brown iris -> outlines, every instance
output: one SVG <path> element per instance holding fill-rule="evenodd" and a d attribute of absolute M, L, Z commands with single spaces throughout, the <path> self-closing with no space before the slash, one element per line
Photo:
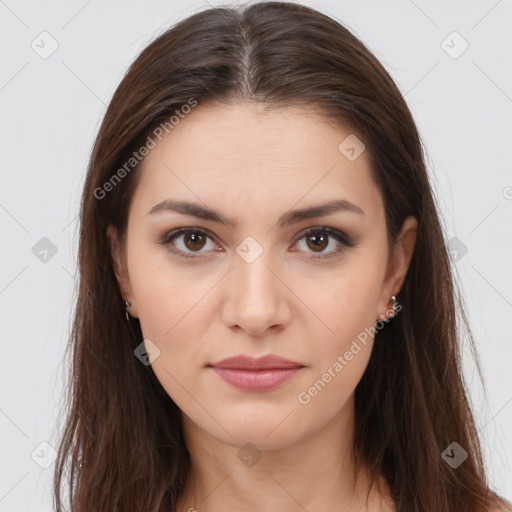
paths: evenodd
<path fill-rule="evenodd" d="M 320 252 L 327 247 L 329 237 L 323 232 L 319 234 L 317 233 L 311 235 L 306 238 L 308 246 L 317 252 Z M 313 245 L 310 245 L 310 241 L 313 241 Z"/>
<path fill-rule="evenodd" d="M 184 242 L 187 248 L 191 250 L 198 250 L 203 248 L 207 239 L 204 235 L 196 233 L 184 233 Z M 190 246 L 187 242 L 191 241 Z"/>

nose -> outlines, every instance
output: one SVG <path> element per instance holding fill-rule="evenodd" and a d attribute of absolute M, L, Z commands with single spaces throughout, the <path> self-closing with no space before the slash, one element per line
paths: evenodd
<path fill-rule="evenodd" d="M 289 322 L 291 315 L 289 300 L 291 292 L 285 284 L 279 270 L 266 251 L 264 251 L 256 260 L 249 263 L 235 254 L 233 271 L 229 274 L 225 292 L 225 298 L 222 313 L 224 324 L 232 328 L 242 330 L 251 335 L 260 336 L 280 330 Z"/>

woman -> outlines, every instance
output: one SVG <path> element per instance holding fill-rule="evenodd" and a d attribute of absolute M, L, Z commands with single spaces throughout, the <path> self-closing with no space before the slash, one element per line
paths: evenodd
<path fill-rule="evenodd" d="M 139 55 L 115 92 L 94 145 L 82 199 L 79 263 L 81 281 L 71 343 L 73 352 L 70 408 L 55 474 L 55 502 L 61 512 L 61 485 L 69 462 L 69 495 L 73 511 L 271 511 L 275 510 L 435 512 L 509 510 L 509 504 L 488 488 L 475 424 L 462 378 L 456 312 L 467 329 L 463 306 L 455 300 L 455 285 L 436 205 L 425 168 L 419 135 L 403 97 L 376 58 L 345 27 L 312 9 L 295 4 L 264 2 L 241 9 L 215 8 L 195 14 L 160 36 Z"/>

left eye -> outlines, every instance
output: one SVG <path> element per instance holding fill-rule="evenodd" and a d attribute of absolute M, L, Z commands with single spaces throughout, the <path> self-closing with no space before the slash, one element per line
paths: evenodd
<path fill-rule="evenodd" d="M 311 228 L 298 239 L 298 243 L 304 238 L 307 247 L 312 249 L 315 254 L 312 259 L 323 259 L 334 256 L 343 251 L 347 247 L 353 247 L 354 243 L 350 240 L 348 236 L 341 232 L 331 228 L 323 227 L 321 228 Z M 334 249 L 330 251 L 325 251 L 323 250 L 330 246 L 334 246 Z M 335 242 L 331 244 L 333 238 Z M 316 253 L 321 253 L 317 257 Z"/>
<path fill-rule="evenodd" d="M 335 229 L 324 227 L 310 228 L 297 239 L 296 243 L 300 242 L 304 239 L 308 248 L 312 249 L 313 256 L 310 259 L 324 259 L 335 255 L 341 252 L 347 247 L 353 247 L 354 244 L 347 235 Z M 208 240 L 214 245 L 209 248 L 215 250 L 215 243 L 210 235 L 204 230 L 197 228 L 181 228 L 165 235 L 160 243 L 166 246 L 170 252 L 180 257 L 187 259 L 191 259 L 201 257 L 193 253 L 208 252 L 200 250 L 206 247 Z M 333 245 L 331 242 L 333 238 L 335 240 L 334 249 L 330 251 L 325 251 L 325 249 Z"/>

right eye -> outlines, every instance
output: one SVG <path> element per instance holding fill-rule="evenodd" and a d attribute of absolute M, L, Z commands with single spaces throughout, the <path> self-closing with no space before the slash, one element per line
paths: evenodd
<path fill-rule="evenodd" d="M 206 251 L 200 251 L 207 245 L 208 239 L 214 244 L 212 237 L 205 231 L 199 228 L 180 228 L 170 232 L 165 235 L 160 242 L 162 244 L 172 253 L 184 259 L 192 259 L 201 257 L 199 254 Z M 198 255 L 193 254 L 195 253 L 199 253 Z"/>

